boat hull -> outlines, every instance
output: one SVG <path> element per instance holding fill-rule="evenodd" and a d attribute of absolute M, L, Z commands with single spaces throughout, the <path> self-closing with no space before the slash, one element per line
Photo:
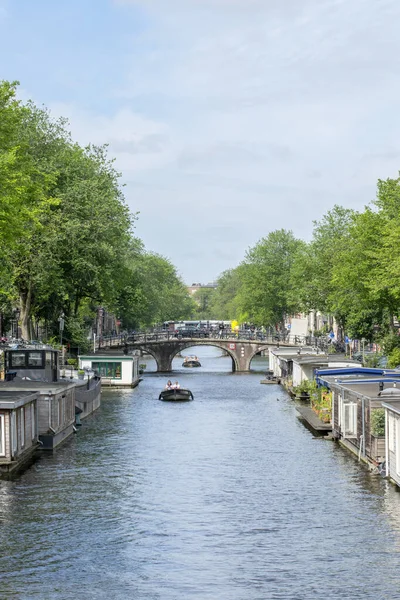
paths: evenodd
<path fill-rule="evenodd" d="M 159 396 L 159 400 L 173 402 L 179 402 L 190 401 L 194 399 L 193 395 L 191 391 L 186 389 L 174 389 L 172 390 L 163 390 Z"/>
<path fill-rule="evenodd" d="M 187 361 L 182 364 L 183 367 L 201 367 L 201 363 L 198 361 Z"/>

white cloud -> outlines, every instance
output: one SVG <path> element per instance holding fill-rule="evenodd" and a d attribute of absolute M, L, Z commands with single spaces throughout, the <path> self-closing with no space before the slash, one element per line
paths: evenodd
<path fill-rule="evenodd" d="M 375 180 L 398 174 L 400 125 L 397 118 L 400 89 L 398 74 L 400 4 L 393 0 L 219 0 L 114 0 L 115 9 L 134 24 L 138 8 L 145 17 L 143 30 L 132 33 L 124 76 L 115 82 L 109 70 L 110 84 L 114 113 L 77 104 L 53 105 L 53 112 L 70 118 L 73 134 L 80 142 L 108 143 L 127 184 L 126 193 L 132 209 L 142 211 L 137 230 L 149 247 L 170 256 L 189 280 L 209 280 L 241 259 L 247 246 L 272 229 L 286 227 L 305 237 L 309 236 L 313 219 L 317 219 L 336 202 L 360 208 L 374 197 Z M 198 258 L 197 264 L 181 249 L 185 243 Z"/>
<path fill-rule="evenodd" d="M 167 125 L 148 118 L 127 108 L 121 108 L 110 116 L 95 114 L 72 105 L 54 104 L 50 106 L 53 116 L 63 116 L 69 119 L 72 134 L 74 139 L 78 140 L 81 144 L 109 144 L 109 154 L 115 157 L 117 168 L 123 171 L 126 180 L 140 172 L 162 167 L 173 161 L 178 151 L 171 139 L 171 134 Z"/>

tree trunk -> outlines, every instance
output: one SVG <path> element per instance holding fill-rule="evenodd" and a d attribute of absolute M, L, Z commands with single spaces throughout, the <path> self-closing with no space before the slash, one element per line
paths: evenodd
<path fill-rule="evenodd" d="M 32 291 L 29 283 L 28 289 L 25 291 L 20 293 L 20 317 L 21 337 L 26 340 L 31 340 L 31 317 L 30 313 L 31 309 Z"/>

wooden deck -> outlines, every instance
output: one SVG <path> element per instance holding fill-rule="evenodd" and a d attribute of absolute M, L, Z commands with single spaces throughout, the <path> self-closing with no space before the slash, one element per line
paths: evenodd
<path fill-rule="evenodd" d="M 325 434 L 332 431 L 332 425 L 329 423 L 325 423 L 321 421 L 314 411 L 310 407 L 302 406 L 296 406 L 296 408 L 302 417 L 308 424 L 313 430 L 321 434 Z"/>

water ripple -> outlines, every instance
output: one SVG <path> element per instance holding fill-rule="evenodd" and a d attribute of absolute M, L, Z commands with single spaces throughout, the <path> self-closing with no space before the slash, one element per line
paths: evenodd
<path fill-rule="evenodd" d="M 179 372 L 180 383 L 194 390 L 195 402 L 178 406 L 158 402 L 157 396 L 166 379 L 158 375 L 147 376 L 136 391 L 105 391 L 101 410 L 85 421 L 81 430 L 52 456 L 45 456 L 15 482 L 0 482 L 0 598 L 68 600 L 77 599 L 198 600 L 347 599 L 395 600 L 400 598 L 399 556 L 400 544 L 400 496 L 385 481 L 372 476 L 332 442 L 316 440 L 298 419 L 293 403 L 279 388 L 259 385 L 260 375 L 230 375 L 230 359 L 215 357 L 216 349 L 201 348 L 203 368 L 195 373 Z"/>

